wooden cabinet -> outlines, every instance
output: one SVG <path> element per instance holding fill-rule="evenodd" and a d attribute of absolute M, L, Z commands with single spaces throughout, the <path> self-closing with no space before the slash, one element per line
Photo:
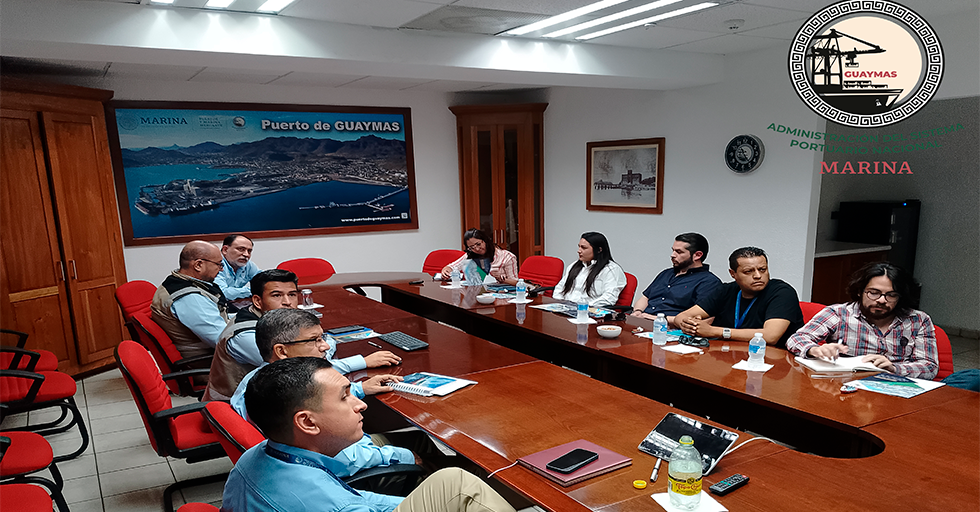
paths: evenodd
<path fill-rule="evenodd" d="M 457 118 L 457 129 L 460 175 L 460 189 L 463 229 L 478 227 L 491 236 L 496 244 L 513 252 L 520 262 L 531 255 L 544 254 L 543 159 L 543 113 L 548 104 L 537 104 L 459 106 L 449 107 Z"/>
<path fill-rule="evenodd" d="M 114 287 L 126 281 L 119 221 L 115 198 L 104 114 L 104 102 L 112 97 L 111 91 L 3 80 L 0 101 L 0 231 L 3 243 L 0 249 L 0 317 L 3 327 L 30 333 L 28 347 L 48 349 L 59 357 L 59 368 L 73 374 L 110 362 L 113 348 L 122 340 L 123 332 L 120 313 L 114 299 Z"/>

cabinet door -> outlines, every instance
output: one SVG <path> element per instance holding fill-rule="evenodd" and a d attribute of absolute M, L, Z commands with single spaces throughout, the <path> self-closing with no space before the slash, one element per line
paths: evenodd
<path fill-rule="evenodd" d="M 0 249 L 0 314 L 4 327 L 30 333 L 27 348 L 40 348 L 56 353 L 61 367 L 72 365 L 75 359 L 75 348 L 65 276 L 54 218 L 37 111 L 0 110 L 0 230 L 3 234 L 3 243 Z"/>
<path fill-rule="evenodd" d="M 84 364 L 111 355 L 111 351 L 123 338 L 121 315 L 114 298 L 114 289 L 126 279 L 123 265 L 120 231 L 103 118 L 94 116 L 44 112 L 43 119 L 57 216 L 68 274 L 70 299 L 74 316 L 80 363 Z"/>

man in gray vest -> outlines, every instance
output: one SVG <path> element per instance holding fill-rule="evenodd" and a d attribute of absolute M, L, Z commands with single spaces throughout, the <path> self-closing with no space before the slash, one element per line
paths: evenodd
<path fill-rule="evenodd" d="M 205 241 L 192 241 L 185 245 L 179 256 L 179 269 L 173 271 L 154 294 L 151 307 L 152 319 L 168 334 L 183 358 L 191 358 L 211 354 L 228 322 L 226 300 L 220 289 L 213 281 L 223 267 L 222 255 L 217 247 Z"/>

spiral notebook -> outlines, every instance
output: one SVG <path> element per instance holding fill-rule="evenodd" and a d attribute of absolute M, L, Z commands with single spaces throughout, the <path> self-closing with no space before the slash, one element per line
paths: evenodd
<path fill-rule="evenodd" d="M 393 390 L 424 396 L 444 396 L 452 392 L 477 382 L 468 380 L 451 377 L 425 372 L 419 372 L 405 376 L 403 382 L 393 383 L 388 384 Z"/>

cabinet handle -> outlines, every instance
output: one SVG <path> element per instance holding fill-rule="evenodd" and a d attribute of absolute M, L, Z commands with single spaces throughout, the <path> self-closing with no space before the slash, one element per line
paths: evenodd
<path fill-rule="evenodd" d="M 76 280 L 78 279 L 77 274 L 76 264 L 74 260 L 69 260 L 69 263 L 71 267 L 71 277 Z"/>
<path fill-rule="evenodd" d="M 65 269 L 64 264 L 61 260 L 57 262 L 57 267 L 60 272 L 61 281 L 66 281 Z"/>

